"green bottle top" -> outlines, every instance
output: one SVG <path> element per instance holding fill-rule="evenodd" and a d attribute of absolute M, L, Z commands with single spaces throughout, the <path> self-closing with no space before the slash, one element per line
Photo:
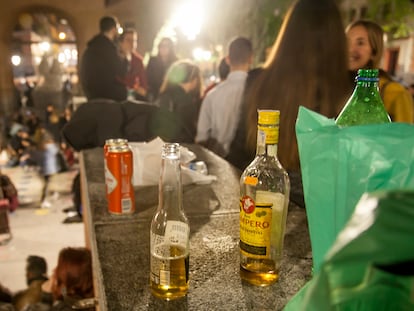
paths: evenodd
<path fill-rule="evenodd" d="M 379 81 L 378 74 L 378 69 L 358 69 L 357 84 L 351 96 L 342 110 L 336 120 L 336 124 L 342 126 L 346 126 L 370 124 L 388 123 L 391 122 L 379 93 L 378 82 Z"/>

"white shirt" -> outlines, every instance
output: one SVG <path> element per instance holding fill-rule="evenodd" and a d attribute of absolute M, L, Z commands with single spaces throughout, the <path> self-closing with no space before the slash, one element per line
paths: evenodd
<path fill-rule="evenodd" d="M 234 71 L 229 74 L 226 80 L 220 83 L 209 92 L 207 94 L 202 103 L 197 126 L 197 133 L 195 139 L 197 143 L 206 141 L 210 138 L 214 138 L 222 147 L 225 153 L 220 156 L 227 156 L 230 146 L 235 134 L 239 120 L 241 105 L 245 82 L 247 77 L 247 72 L 241 71 Z"/>

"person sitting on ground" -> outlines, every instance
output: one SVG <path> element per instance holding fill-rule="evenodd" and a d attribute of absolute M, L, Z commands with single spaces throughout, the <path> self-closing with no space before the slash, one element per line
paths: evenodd
<path fill-rule="evenodd" d="M 15 311 L 15 310 L 12 303 L 12 295 L 11 291 L 0 283 L 0 311 Z"/>
<path fill-rule="evenodd" d="M 3 195 L 4 198 L 8 200 L 8 207 L 10 212 L 14 212 L 17 208 L 19 205 L 18 195 L 18 191 L 16 187 L 10 177 L 5 174 L 2 173 L 1 168 L 0 169 L 0 187 L 2 191 Z"/>
<path fill-rule="evenodd" d="M 78 172 L 73 181 L 71 190 L 72 192 L 72 198 L 74 206 L 70 208 L 67 208 L 63 211 L 68 212 L 75 212 L 75 214 L 71 216 L 66 217 L 63 221 L 64 224 L 74 223 L 78 223 L 83 221 L 82 214 L 81 196 L 80 183 L 80 172 Z"/>
<path fill-rule="evenodd" d="M 43 257 L 31 255 L 27 257 L 26 274 L 26 280 L 28 287 L 27 289 L 17 292 L 13 297 L 13 304 L 16 310 L 17 311 L 25 310 L 28 306 L 41 301 L 41 295 L 42 291 L 41 288 L 43 283 L 48 280 L 47 275 L 47 265 L 46 261 Z"/>
<path fill-rule="evenodd" d="M 18 130 L 17 133 L 10 138 L 8 147 L 9 153 L 9 161 L 7 166 L 13 166 L 22 165 L 20 166 L 29 165 L 36 165 L 35 161 L 31 157 L 31 153 L 34 148 L 34 143 L 29 136 L 27 129 L 23 127 Z"/>
<path fill-rule="evenodd" d="M 12 292 L 6 287 L 0 283 L 0 303 L 11 303 L 12 301 Z"/>
<path fill-rule="evenodd" d="M 50 311 L 67 311 L 75 309 L 77 305 L 82 304 L 83 306 L 88 305 L 91 307 L 83 307 L 82 310 L 91 311 L 95 310 L 94 303 L 95 305 L 92 270 L 92 259 L 90 250 L 83 247 L 65 247 L 59 253 L 57 265 L 50 279 L 42 285 L 43 295 L 42 302 L 30 307 L 26 311 L 44 310 L 48 305 Z"/>

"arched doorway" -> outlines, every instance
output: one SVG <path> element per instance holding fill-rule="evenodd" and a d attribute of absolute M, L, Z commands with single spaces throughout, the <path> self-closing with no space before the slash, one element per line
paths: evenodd
<path fill-rule="evenodd" d="M 11 60 L 13 68 L 13 80 L 19 96 L 16 108 L 30 109 L 37 113 L 39 117 L 43 118 L 46 105 L 53 104 L 59 111 L 63 111 L 66 106 L 71 103 L 71 98 L 77 90 L 77 71 L 78 55 L 75 34 L 69 22 L 62 13 L 49 8 L 31 8 L 20 13 L 13 29 L 11 47 Z"/>

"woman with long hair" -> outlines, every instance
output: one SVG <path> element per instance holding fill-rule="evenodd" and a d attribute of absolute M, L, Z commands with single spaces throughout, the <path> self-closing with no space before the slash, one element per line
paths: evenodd
<path fill-rule="evenodd" d="M 178 59 L 175 53 L 175 48 L 174 43 L 171 38 L 166 37 L 161 39 L 158 45 L 158 53 L 150 58 L 146 69 L 148 81 L 148 96 L 150 101 L 156 100 L 159 94 L 161 86 L 163 82 L 166 73 L 170 66 Z"/>
<path fill-rule="evenodd" d="M 253 81 L 246 86 L 245 104 L 238 132 L 232 144 L 231 152 L 228 159 L 242 169 L 248 165 L 254 157 L 255 153 L 256 143 L 258 109 L 273 109 L 280 110 L 280 129 L 278 149 L 278 156 L 282 165 L 288 170 L 293 190 L 298 182 L 301 191 L 300 167 L 295 127 L 299 106 L 303 106 L 329 117 L 334 117 L 339 113 L 352 89 L 347 68 L 347 49 L 345 33 L 338 7 L 333 0 L 299 0 L 292 5 L 289 10 L 267 60 L 262 68 L 255 75 Z M 299 204 L 303 205 L 303 194 L 299 193 Z"/>

